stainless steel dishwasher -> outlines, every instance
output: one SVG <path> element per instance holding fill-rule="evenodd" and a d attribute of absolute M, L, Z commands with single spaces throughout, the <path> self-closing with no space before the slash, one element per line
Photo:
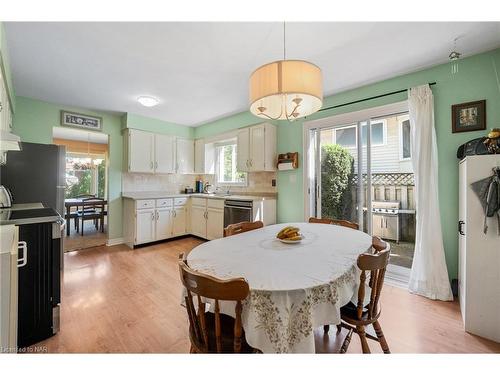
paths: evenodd
<path fill-rule="evenodd" d="M 231 199 L 226 199 L 224 206 L 224 227 L 226 227 L 230 224 L 233 224 L 245 221 L 253 221 L 253 202 L 251 201 Z"/>

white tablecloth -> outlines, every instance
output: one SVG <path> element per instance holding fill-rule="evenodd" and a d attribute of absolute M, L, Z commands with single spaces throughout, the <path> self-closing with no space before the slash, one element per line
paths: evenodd
<path fill-rule="evenodd" d="M 340 320 L 340 307 L 350 301 L 356 291 L 359 280 L 359 271 L 356 265 L 357 256 L 371 247 L 371 237 L 363 232 L 335 225 L 300 223 L 288 223 L 268 226 L 261 229 L 204 243 L 192 250 L 187 257 L 189 267 L 220 278 L 243 277 L 248 281 L 250 288 L 250 295 L 243 303 L 242 321 L 247 341 L 251 346 L 259 349 L 266 353 L 315 353 L 313 329 L 326 324 L 338 324 Z M 283 244 L 275 238 L 277 232 L 286 225 L 298 226 L 305 237 L 301 244 Z M 234 317 L 234 303 L 221 303 L 221 312 Z"/>

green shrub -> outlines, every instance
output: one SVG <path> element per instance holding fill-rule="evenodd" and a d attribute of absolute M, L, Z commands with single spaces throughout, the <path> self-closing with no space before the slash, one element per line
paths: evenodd
<path fill-rule="evenodd" d="M 321 213 L 322 217 L 353 220 L 352 216 L 355 210 L 352 206 L 351 189 L 354 172 L 354 158 L 347 149 L 339 145 L 334 144 L 322 145 L 321 152 L 321 206 L 322 204 Z"/>

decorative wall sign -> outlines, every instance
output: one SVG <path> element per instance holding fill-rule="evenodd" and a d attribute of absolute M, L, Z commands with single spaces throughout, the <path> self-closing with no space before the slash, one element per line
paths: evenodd
<path fill-rule="evenodd" d="M 452 105 L 452 133 L 473 131 L 486 129 L 486 99 L 478 101 Z"/>
<path fill-rule="evenodd" d="M 102 131 L 102 118 L 100 117 L 90 116 L 77 113 L 69 112 L 65 111 L 61 111 L 61 125 L 64 126 L 74 127 L 87 129 L 89 130 Z"/>

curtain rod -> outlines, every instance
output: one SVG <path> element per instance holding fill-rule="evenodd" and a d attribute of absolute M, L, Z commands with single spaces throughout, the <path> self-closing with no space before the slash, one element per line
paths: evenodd
<path fill-rule="evenodd" d="M 395 91 L 370 97 L 358 100 L 345 103 L 320 109 L 318 112 L 337 108 L 362 102 L 371 100 L 383 97 L 401 93 L 405 92 L 409 89 L 404 89 L 396 91 Z M 432 82 L 427 84 L 430 86 L 436 85 L 436 82 Z"/>

